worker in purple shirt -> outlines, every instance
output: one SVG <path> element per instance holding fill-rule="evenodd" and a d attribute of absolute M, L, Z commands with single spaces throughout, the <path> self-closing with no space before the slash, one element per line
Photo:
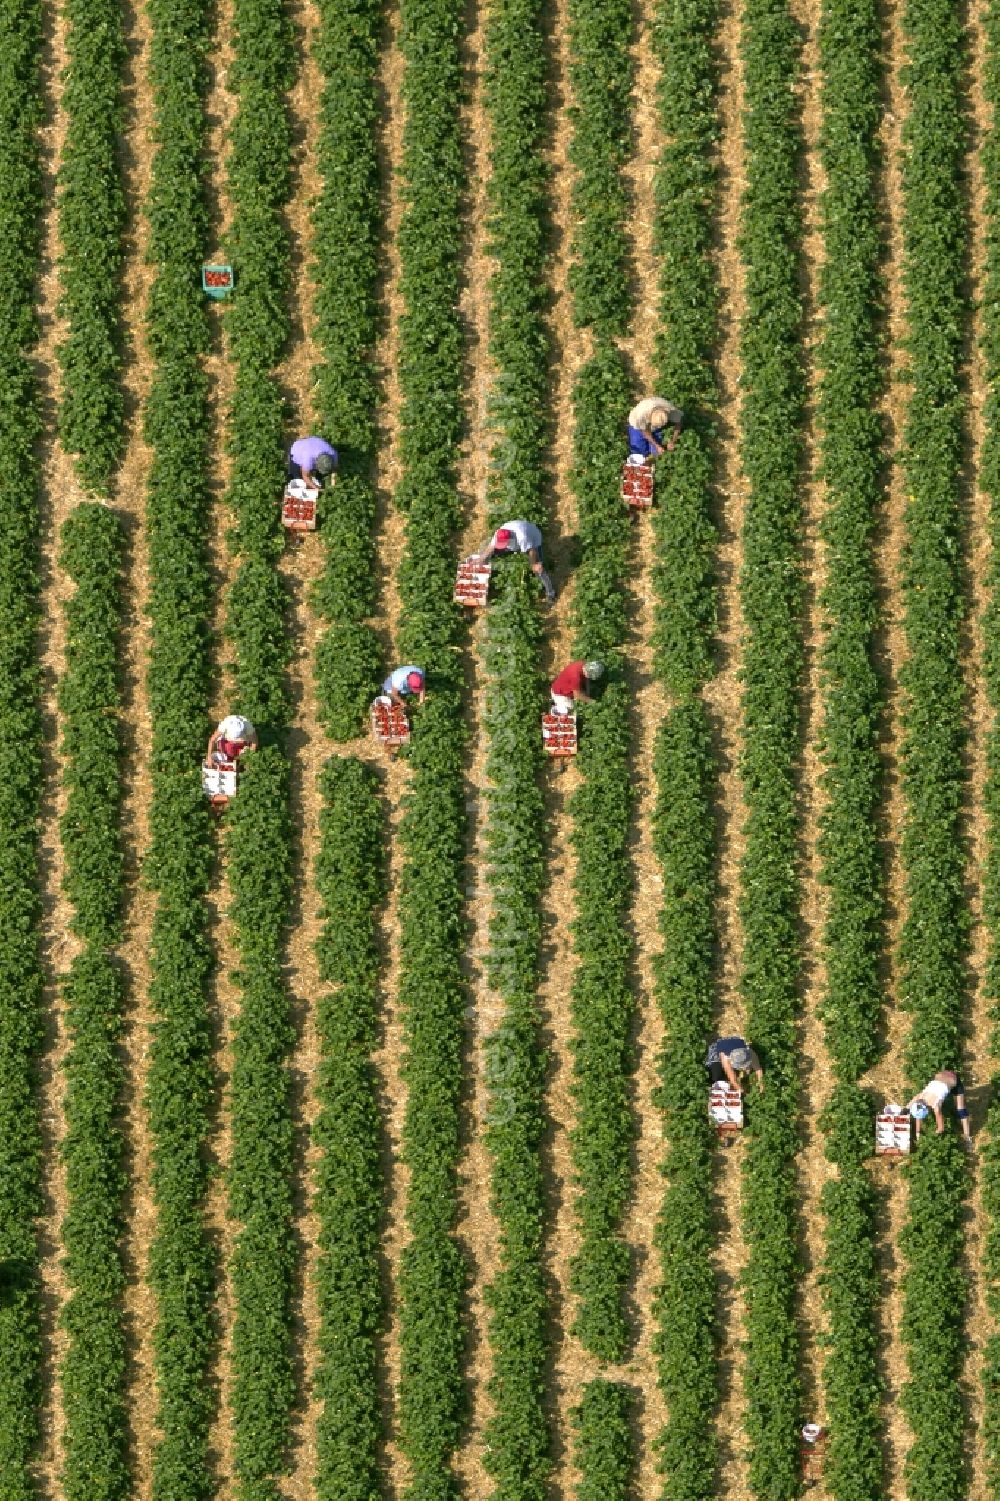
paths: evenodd
<path fill-rule="evenodd" d="M 330 477 L 331 485 L 338 465 L 337 451 L 324 439 L 317 436 L 307 436 L 296 439 L 291 445 L 288 456 L 288 479 L 301 478 L 309 488 L 319 489 L 324 478 Z"/>

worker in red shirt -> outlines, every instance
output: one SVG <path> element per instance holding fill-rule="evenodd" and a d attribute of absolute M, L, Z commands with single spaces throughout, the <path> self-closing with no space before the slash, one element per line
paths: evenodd
<path fill-rule="evenodd" d="M 562 715 L 571 714 L 575 701 L 587 703 L 592 702 L 591 696 L 587 691 L 586 685 L 603 677 L 604 665 L 597 661 L 577 661 L 571 663 L 563 669 L 551 683 L 551 694 L 554 713 Z"/>
<path fill-rule="evenodd" d="M 257 749 L 257 738 L 255 728 L 250 720 L 240 715 L 228 715 L 218 726 L 210 738 L 206 755 L 206 764 L 237 761 L 244 751 Z"/>

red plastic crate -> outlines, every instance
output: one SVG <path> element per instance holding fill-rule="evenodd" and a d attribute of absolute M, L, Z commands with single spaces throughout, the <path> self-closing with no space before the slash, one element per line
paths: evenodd
<path fill-rule="evenodd" d="M 623 501 L 632 509 L 647 509 L 652 506 L 654 489 L 654 470 L 652 464 L 634 465 L 626 463 L 622 468 L 621 479 L 621 493 Z"/>
<path fill-rule="evenodd" d="M 294 531 L 314 531 L 316 527 L 316 519 L 318 492 L 310 490 L 304 494 L 293 492 L 290 485 L 284 493 L 282 508 L 282 524 L 287 528 Z"/>
<path fill-rule="evenodd" d="M 386 696 L 375 699 L 371 707 L 371 722 L 372 734 L 377 742 L 393 749 L 408 743 L 410 736 L 410 726 L 404 705 L 392 703 Z"/>
<path fill-rule="evenodd" d="M 455 602 L 469 608 L 482 608 L 487 604 L 492 565 L 488 562 L 484 563 L 473 557 L 459 562 L 453 598 Z"/>
<path fill-rule="evenodd" d="M 543 744 L 546 751 L 551 757 L 571 757 L 577 753 L 577 717 L 573 715 L 559 715 L 549 712 L 542 716 L 542 730 Z"/>

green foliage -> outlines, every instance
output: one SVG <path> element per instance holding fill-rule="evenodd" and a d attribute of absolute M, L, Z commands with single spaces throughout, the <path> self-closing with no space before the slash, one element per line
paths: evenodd
<path fill-rule="evenodd" d="M 406 1206 L 407 1241 L 400 1265 L 400 1439 L 411 1472 L 410 1501 L 454 1501 L 459 1491 L 451 1463 L 464 1420 L 462 1304 L 467 1271 L 455 1234 L 462 1089 L 465 813 L 463 726 L 457 609 L 453 604 L 454 534 L 460 515 L 455 482 L 455 454 L 462 421 L 461 328 L 458 315 L 463 173 L 460 117 L 462 66 L 459 42 L 464 12 L 456 0 L 404 0 L 401 11 L 406 112 L 402 169 L 405 210 L 398 238 L 401 260 L 400 376 L 403 392 L 400 432 L 403 472 L 396 499 L 408 514 L 406 548 L 398 573 L 402 607 L 398 647 L 400 659 L 418 662 L 428 671 L 430 692 L 414 723 L 410 747 L 410 789 L 400 831 L 404 860 L 400 891 L 400 999 L 403 1012 L 407 1098 L 401 1152 L 411 1174 Z"/>
<path fill-rule="evenodd" d="M 315 55 L 325 81 L 321 97 L 318 163 L 323 182 L 314 217 L 316 309 L 323 362 L 315 378 L 321 430 L 333 436 L 340 459 L 337 485 L 324 496 L 321 536 L 326 548 L 325 571 L 314 592 L 314 601 L 329 627 L 320 642 L 317 669 L 321 720 L 335 741 L 358 735 L 382 665 L 378 638 L 363 618 L 374 610 L 376 569 L 373 542 L 375 502 L 372 468 L 376 439 L 374 417 L 378 396 L 373 354 L 376 333 L 378 247 L 381 230 L 379 169 L 376 150 L 378 110 L 376 83 L 380 46 L 381 7 L 373 0 L 320 0 L 321 25 L 316 34 Z"/>
<path fill-rule="evenodd" d="M 120 939 L 123 868 L 121 841 L 121 742 L 118 661 L 122 615 L 123 528 L 117 514 L 101 504 L 83 504 L 71 513 L 62 529 L 60 562 L 77 587 L 67 603 L 66 666 L 59 685 L 67 806 L 59 827 L 66 864 L 62 887 L 75 908 L 70 926 L 85 942 L 62 980 L 70 1043 L 65 1066 L 66 1080 L 64 1158 L 66 1163 L 68 1204 L 61 1228 L 69 1293 L 62 1317 L 69 1339 L 61 1370 L 65 1422 L 63 1488 L 70 1501 L 122 1501 L 130 1489 L 127 1464 L 126 1351 L 121 1302 L 125 1279 L 122 1257 L 124 1176 L 122 1131 L 119 1118 L 123 1073 L 120 1049 L 124 988 L 122 972 L 108 950 Z"/>
<path fill-rule="evenodd" d="M 205 897 L 211 870 L 210 819 L 199 776 L 208 710 L 208 649 L 211 590 L 205 550 L 209 432 L 206 379 L 201 362 L 209 334 L 197 273 L 208 231 L 202 188 L 208 130 L 203 108 L 211 15 L 195 0 L 151 0 L 151 75 L 154 89 L 156 145 L 148 203 L 155 276 L 148 313 L 148 340 L 156 362 L 145 416 L 147 437 L 153 450 L 147 509 L 150 574 L 151 649 L 148 676 L 152 731 L 151 843 L 144 872 L 158 894 L 152 937 L 150 1002 L 156 1015 L 146 1099 L 153 1141 L 152 1185 L 158 1226 L 151 1253 L 150 1280 L 158 1305 L 154 1337 L 159 1437 L 154 1454 L 154 1501 L 205 1501 L 213 1489 L 208 1459 L 208 1429 L 215 1403 L 208 1375 L 215 1342 L 212 1316 L 216 1279 L 216 1259 L 203 1218 L 208 1169 L 205 1155 L 213 1092 L 207 987 L 211 964 Z"/>
<path fill-rule="evenodd" d="M 767 1070 L 767 1092 L 754 1100 L 745 1158 L 744 1218 L 748 1257 L 742 1280 L 747 1336 L 745 1373 L 751 1488 L 769 1501 L 786 1501 L 800 1489 L 798 1428 L 801 1420 L 797 1316 L 797 1099 L 795 1027 L 799 965 L 796 772 L 802 651 L 799 475 L 803 410 L 802 319 L 799 290 L 800 211 L 796 176 L 800 143 L 794 88 L 798 74 L 797 27 L 782 0 L 750 0 L 744 19 L 746 181 L 739 246 L 745 264 L 747 309 L 742 328 L 743 390 L 741 459 L 749 483 L 740 587 L 745 626 L 742 776 L 747 807 L 740 910 L 744 933 L 743 975 L 748 1030 Z"/>
<path fill-rule="evenodd" d="M 38 516 L 35 450 L 42 433 L 38 397 L 29 357 L 36 332 L 35 281 L 39 266 L 38 204 L 41 193 L 37 132 L 42 113 L 38 67 L 43 45 L 42 12 L 37 0 L 13 0 L 0 11 L 0 537 L 0 847 L 0 1343 L 0 1498 L 4 1501 L 28 1501 L 34 1490 L 28 1461 L 36 1438 L 39 1360 L 37 1250 L 34 1220 L 40 1209 L 40 1141 L 34 1085 L 34 1061 L 42 1041 L 40 1015 L 42 977 L 38 953 L 37 832 L 41 770 L 36 634 L 38 619 Z"/>
<path fill-rule="evenodd" d="M 838 1501 L 875 1501 L 885 1493 L 880 1439 L 878 1333 L 879 1280 L 875 1260 L 876 1201 L 865 1163 L 870 1151 L 871 1102 L 857 1087 L 858 1078 L 875 1060 L 881 1000 L 878 966 L 882 940 L 883 893 L 876 818 L 881 785 L 878 743 L 881 691 L 873 660 L 877 605 L 872 535 L 880 503 L 879 339 L 877 326 L 882 290 L 879 273 L 881 245 L 876 200 L 881 77 L 879 12 L 874 0 L 826 0 L 821 16 L 820 47 L 824 109 L 820 148 L 827 184 L 821 207 L 825 251 L 820 280 L 823 325 L 818 357 L 822 372 L 818 409 L 828 506 L 823 521 L 827 577 L 821 601 L 828 623 L 822 653 L 824 803 L 820 831 L 821 877 L 830 894 L 823 943 L 827 982 L 821 1010 L 837 1083 L 824 1119 L 827 1154 L 839 1169 L 822 1194 L 827 1231 L 821 1283 L 830 1331 L 824 1373 L 831 1436 L 825 1460 L 825 1483 Z"/>
<path fill-rule="evenodd" d="M 542 1256 L 546 1209 L 541 1160 L 545 1060 L 536 999 L 540 957 L 540 897 L 544 882 L 540 661 L 541 634 L 537 616 L 538 584 L 524 558 L 501 566 L 485 634 L 487 763 L 486 877 L 493 896 L 486 970 L 500 1020 L 486 1039 L 486 1074 L 489 1097 L 486 1140 L 492 1159 L 491 1199 L 498 1226 L 499 1266 L 487 1290 L 493 1412 L 486 1428 L 485 1469 L 495 1478 L 498 1501 L 543 1501 L 549 1469 L 549 1423 L 544 1403 L 547 1301 Z M 497 0 L 488 14 L 485 39 L 485 101 L 490 125 L 489 248 L 494 258 L 489 311 L 490 357 L 497 371 L 490 416 L 497 435 L 491 452 L 490 501 L 491 525 L 516 516 L 545 524 L 548 336 L 542 319 L 547 292 L 544 210 L 548 168 L 542 149 L 545 121 L 545 47 L 538 0 Z"/>
<path fill-rule="evenodd" d="M 656 668 L 670 692 L 679 696 L 696 692 L 712 671 L 712 639 L 716 622 L 716 595 L 711 563 L 716 538 L 710 508 L 715 428 L 712 415 L 716 400 L 713 360 L 718 328 L 716 272 L 712 251 L 717 195 L 717 69 L 713 51 L 718 11 L 716 0 L 699 0 L 688 6 L 665 0 L 658 12 L 654 37 L 661 69 L 658 103 L 662 134 L 672 142 L 658 164 L 656 179 L 656 247 L 663 263 L 656 356 L 659 389 L 686 410 L 686 433 L 668 462 L 658 466 L 656 506 L 651 518 L 656 532 L 657 559 L 654 572 Z"/>
<path fill-rule="evenodd" d="M 984 799 L 988 831 L 983 876 L 983 916 L 988 938 L 985 989 L 991 1003 L 991 1020 L 1000 1020 L 1000 742 L 1000 574 L 1000 414 L 997 391 L 1000 387 L 1000 240 L 997 217 L 1000 212 L 1000 134 L 997 129 L 997 110 L 1000 105 L 1000 10 L 992 3 L 984 16 L 986 43 L 984 89 L 993 118 L 981 150 L 986 196 L 987 231 L 985 281 L 982 298 L 983 342 L 988 392 L 979 479 L 991 499 L 990 528 L 992 550 L 987 583 L 989 595 L 984 617 L 984 682 L 993 719 L 987 745 L 988 771 Z M 995 1076 L 991 1082 L 987 1140 L 982 1150 L 982 1190 L 985 1219 L 983 1260 L 988 1306 L 995 1323 L 1000 1320 L 1000 1080 Z M 986 1340 L 983 1373 L 984 1402 L 983 1423 L 990 1491 L 1000 1496 L 1000 1336 L 994 1333 Z M 1000 1039 L 994 1026 L 991 1053 L 998 1054 Z"/>
<path fill-rule="evenodd" d="M 619 1233 L 631 1183 L 632 1118 L 628 1099 L 633 1001 L 628 972 L 630 946 L 626 924 L 632 883 L 627 845 L 632 796 L 628 748 L 629 697 L 621 675 L 620 648 L 627 631 L 623 578 L 627 562 L 629 519 L 618 492 L 624 415 L 630 405 L 627 375 L 614 337 L 626 331 L 630 299 L 625 234 L 626 203 L 621 169 L 629 149 L 630 11 L 628 4 L 574 0 L 569 12 L 570 72 L 575 101 L 570 156 L 577 169 L 573 190 L 576 215 L 570 278 L 577 324 L 594 329 L 594 351 L 577 376 L 573 394 L 575 456 L 570 481 L 578 506 L 581 557 L 574 593 L 574 653 L 604 661 L 610 671 L 602 695 L 586 712 L 578 759 L 582 783 L 571 801 L 571 837 L 576 856 L 574 942 L 576 961 L 572 989 L 574 1126 L 571 1135 L 581 1244 L 572 1265 L 571 1286 L 578 1299 L 573 1331 L 587 1350 L 605 1360 L 622 1359 L 628 1339 L 623 1297 L 632 1262 Z"/>
<path fill-rule="evenodd" d="M 655 1233 L 662 1275 L 656 1294 L 658 1380 L 669 1402 L 669 1416 L 658 1442 L 664 1476 L 664 1496 L 682 1501 L 708 1501 L 717 1491 L 718 1442 L 711 1420 L 719 1395 L 716 1340 L 716 1282 L 712 1261 L 717 1235 L 711 1208 L 713 1139 L 707 1116 L 704 1058 L 713 1012 L 714 879 L 713 868 L 712 788 L 716 770 L 705 709 L 699 699 L 687 699 L 667 714 L 657 735 L 654 764 L 657 792 L 653 838 L 664 884 L 660 922 L 663 945 L 657 968 L 657 992 L 664 1028 L 658 1103 L 663 1112 L 666 1140 L 663 1168 L 668 1181 Z"/>
<path fill-rule="evenodd" d="M 380 1235 L 383 1206 L 383 1181 L 377 1087 L 371 1056 L 378 1040 L 378 957 L 375 914 L 385 895 L 385 823 L 375 774 L 359 760 L 331 758 L 322 771 L 321 845 L 316 870 L 324 923 L 317 950 L 322 980 L 334 989 L 321 996 L 318 1009 L 321 1056 L 318 1085 L 320 1113 L 312 1136 L 320 1151 L 315 1203 L 320 1222 L 320 1258 L 317 1274 L 320 1310 L 319 1360 L 314 1389 L 323 1406 L 318 1420 L 316 1488 L 320 1501 L 367 1501 L 379 1493 L 381 1420 L 378 1381 L 383 1301 L 380 1282 Z"/>
<path fill-rule="evenodd" d="M 287 82 L 294 65 L 291 29 L 282 0 L 236 0 L 235 55 L 227 86 L 238 95 L 227 168 L 233 207 L 230 258 L 239 269 L 238 291 L 224 318 L 236 375 L 229 427 L 233 466 L 229 498 L 237 519 L 231 540 L 240 562 L 227 603 L 227 632 L 235 648 L 236 707 L 256 724 L 261 747 L 243 760 L 238 795 L 231 805 L 226 850 L 241 1005 L 233 1039 L 232 1110 L 233 1152 L 228 1181 L 228 1211 L 237 1228 L 231 1270 L 234 1299 L 233 1362 L 234 1469 L 243 1501 L 278 1501 L 287 1464 L 295 1386 L 292 1352 L 292 1305 L 297 1256 L 293 1227 L 293 1128 L 288 1058 L 294 1039 L 284 968 L 284 944 L 293 891 L 289 764 L 280 738 L 291 714 L 285 672 L 289 652 L 286 589 L 276 567 L 285 542 L 278 501 L 284 481 L 285 410 L 280 384 L 273 372 L 289 337 L 290 248 L 286 215 L 291 188 L 291 128 L 286 97 Z"/>
<path fill-rule="evenodd" d="M 963 776 L 964 714 L 960 645 L 963 608 L 960 564 L 962 435 L 960 373 L 965 316 L 963 288 L 967 235 L 962 178 L 966 133 L 963 117 L 963 21 L 957 7 L 945 0 L 910 0 L 903 17 L 908 59 L 905 79 L 909 111 L 904 129 L 903 190 L 904 281 L 907 298 L 907 349 L 911 385 L 902 458 L 908 493 L 902 586 L 908 655 L 900 674 L 903 697 L 902 784 L 906 809 L 901 851 L 906 890 L 906 916 L 900 942 L 901 996 L 913 1016 L 906 1057 L 911 1083 L 919 1088 L 938 1068 L 957 1066 L 964 988 L 963 960 L 968 923 L 960 817 Z M 901 1397 L 914 1434 L 905 1469 L 912 1501 L 959 1497 L 966 1487 L 959 1383 L 966 1351 L 961 1325 L 964 1293 L 959 1220 L 965 1185 L 955 1138 L 934 1139 L 927 1132 L 909 1174 L 909 1206 L 903 1241 L 903 1334 L 911 1377 Z"/>
<path fill-rule="evenodd" d="M 632 1394 L 624 1384 L 593 1379 L 584 1389 L 580 1405 L 571 1413 L 575 1433 L 575 1456 L 581 1479 L 576 1492 L 578 1501 L 627 1501 L 635 1463 L 632 1436 L 629 1423 Z"/>
<path fill-rule="evenodd" d="M 713 1020 L 713 783 L 717 773 L 705 705 L 697 695 L 712 667 L 711 645 L 716 609 L 711 557 L 715 541 L 711 512 L 715 430 L 709 414 L 716 400 L 712 361 L 718 328 L 712 238 L 717 202 L 718 77 L 713 48 L 718 19 L 716 0 L 700 0 L 688 6 L 666 3 L 658 9 L 654 38 L 661 70 L 659 108 L 662 132 L 673 144 L 661 157 L 656 174 L 656 243 L 663 263 L 657 347 L 658 387 L 684 407 L 689 420 L 675 451 L 659 465 L 656 505 L 651 518 L 655 530 L 656 668 L 674 701 L 657 732 L 653 767 L 657 789 L 653 843 L 663 878 L 660 930 L 664 941 L 655 979 L 665 1038 L 658 1064 L 665 1139 L 663 1202 L 654 1233 L 661 1274 L 656 1293 L 658 1378 L 669 1416 L 658 1440 L 666 1501 L 707 1501 L 717 1491 L 719 1457 L 713 1417 L 718 1398 L 715 1276 L 711 1259 L 716 1234 L 711 1215 L 713 1142 L 707 1118 L 703 1059 Z"/>
<path fill-rule="evenodd" d="M 124 128 L 122 76 L 126 55 L 120 0 L 71 0 L 66 9 L 68 66 L 61 103 L 68 120 L 58 173 L 61 310 L 69 330 L 58 351 L 62 377 L 58 428 L 67 451 L 76 452 L 79 477 L 88 488 L 107 493 L 124 450 L 124 399 L 120 381 L 122 285 L 126 207 L 121 175 L 120 146 Z"/>
<path fill-rule="evenodd" d="M 487 880 L 493 897 L 486 968 L 490 987 L 500 1000 L 503 1014 L 486 1041 L 486 1077 L 489 1094 L 486 1141 L 493 1160 L 491 1201 L 499 1229 L 500 1267 L 486 1290 L 492 1365 L 489 1387 L 495 1408 L 486 1430 L 485 1465 L 502 1497 L 542 1501 L 549 1468 L 549 1435 L 543 1401 L 547 1350 L 546 1323 L 547 1303 L 542 1255 L 546 1211 L 541 1152 L 546 1055 L 540 1043 L 536 996 L 541 928 L 540 900 L 545 871 L 542 837 L 544 811 L 539 783 L 542 757 L 537 585 L 526 559 L 506 564 L 490 614 L 485 650 L 488 684 L 484 720 L 487 733 Z"/>
<path fill-rule="evenodd" d="M 275 1476 L 284 1471 L 295 1387 L 291 1347 L 291 1311 L 296 1255 L 293 1227 L 293 1141 L 288 1054 L 294 1040 L 284 969 L 284 935 L 293 889 L 288 760 L 277 746 L 265 745 L 244 759 L 238 795 L 231 804 L 226 850 L 239 967 L 236 976 L 242 997 L 233 1040 L 232 1113 L 233 1152 L 228 1177 L 230 1215 L 238 1227 L 231 1268 L 235 1305 L 233 1334 L 235 1465 L 240 1495 L 255 1501 L 282 1495 Z"/>

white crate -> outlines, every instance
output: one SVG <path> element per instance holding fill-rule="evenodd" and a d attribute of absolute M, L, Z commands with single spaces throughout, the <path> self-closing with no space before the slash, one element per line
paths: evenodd
<path fill-rule="evenodd" d="M 237 769 L 233 763 L 219 765 L 202 765 L 202 787 L 207 796 L 214 798 L 232 798 L 237 792 Z"/>
<path fill-rule="evenodd" d="M 888 1105 L 876 1116 L 875 1127 L 875 1147 L 876 1155 L 887 1156 L 898 1156 L 909 1155 L 912 1142 L 912 1125 L 910 1115 L 904 1107 L 897 1105 Z"/>
<path fill-rule="evenodd" d="M 741 1090 L 734 1088 L 726 1082 L 720 1082 L 711 1086 L 709 1093 L 709 1117 L 716 1129 L 723 1132 L 731 1132 L 741 1130 L 744 1124 L 743 1111 L 743 1098 Z"/>

